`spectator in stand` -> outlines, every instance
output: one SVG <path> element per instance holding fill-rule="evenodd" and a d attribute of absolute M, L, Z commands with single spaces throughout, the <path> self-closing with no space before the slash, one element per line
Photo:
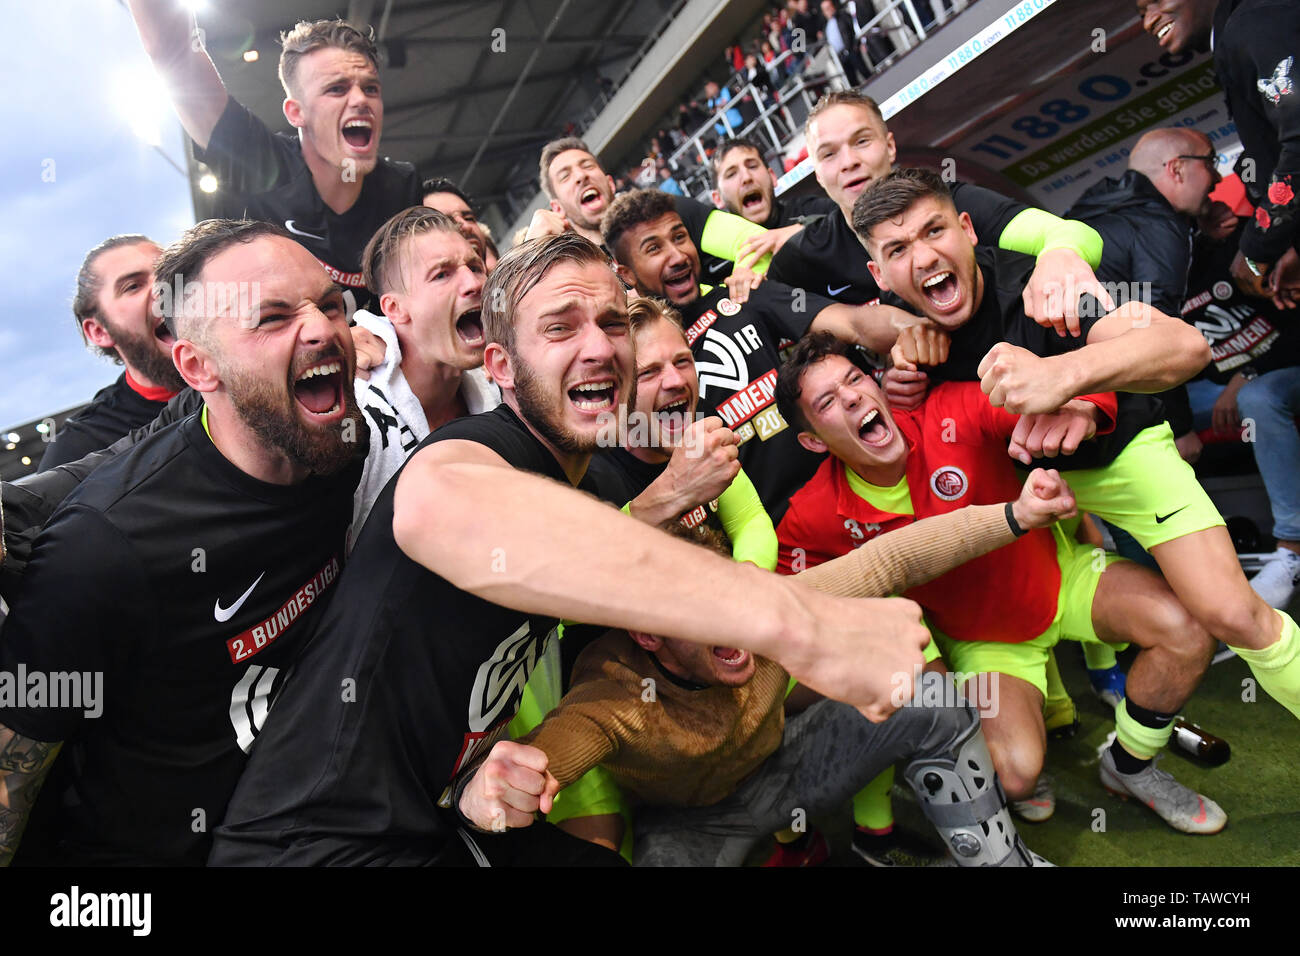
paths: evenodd
<path fill-rule="evenodd" d="M 742 44 L 734 44 L 726 47 L 724 51 L 724 61 L 728 68 L 729 72 L 738 72 L 744 67 L 744 53 Z"/>
<path fill-rule="evenodd" d="M 1270 499 L 1278 548 L 1273 559 L 1249 582 L 1257 594 L 1273 608 L 1287 608 L 1300 584 L 1300 439 L 1295 420 L 1300 411 L 1300 327 L 1270 300 L 1246 295 L 1231 279 L 1231 266 L 1243 231 L 1253 215 L 1242 185 L 1235 185 L 1239 197 L 1235 210 L 1217 204 L 1219 215 L 1208 217 L 1195 243 L 1183 319 L 1198 328 L 1211 344 L 1212 360 L 1198 378 L 1187 385 L 1194 425 L 1248 440 Z"/>
<path fill-rule="evenodd" d="M 863 60 L 856 40 L 854 19 L 846 10 L 839 7 L 835 0 L 822 0 L 820 7 L 826 21 L 824 31 L 825 35 L 841 65 L 850 84 L 856 87 L 870 75 L 870 71 Z"/>
<path fill-rule="evenodd" d="M 445 178 L 436 178 L 425 181 L 422 186 L 423 196 L 422 206 L 434 209 L 452 218 L 456 223 L 461 233 L 469 242 L 481 259 L 487 261 L 487 237 L 469 198 L 453 181 Z"/>
<path fill-rule="evenodd" d="M 72 307 L 84 344 L 94 352 L 124 367 L 123 374 L 111 385 L 99 391 L 89 405 L 67 420 L 53 435 L 40 463 L 39 470 L 49 469 L 110 445 L 133 429 L 152 421 L 170 398 L 185 386 L 171 358 L 172 336 L 153 308 L 154 263 L 162 250 L 144 235 L 119 235 L 103 241 L 88 253 L 77 275 L 77 287 Z"/>
<path fill-rule="evenodd" d="M 765 102 L 765 106 L 775 105 L 774 90 L 771 78 L 767 69 L 760 64 L 758 57 L 751 52 L 745 59 L 745 67 L 741 73 L 742 79 L 751 84 L 759 91 Z"/>
<path fill-rule="evenodd" d="M 706 106 L 711 113 L 716 112 L 731 102 L 731 91 L 726 87 L 721 87 L 714 81 L 710 80 L 706 84 L 705 90 L 706 96 Z M 725 122 L 720 119 L 714 126 L 714 130 L 722 137 L 737 135 L 741 132 L 743 122 L 740 110 L 733 106 L 725 110 Z"/>
<path fill-rule="evenodd" d="M 679 107 L 678 128 L 684 137 L 688 138 L 694 135 L 697 130 L 708 120 L 708 113 L 704 111 L 694 99 L 687 103 L 682 103 Z"/>
<path fill-rule="evenodd" d="M 896 52 L 896 48 L 883 27 L 878 23 L 862 34 L 860 48 L 865 49 L 873 70 L 879 70 L 881 63 Z M 854 19 L 855 31 L 860 32 L 865 25 L 871 22 L 880 12 L 871 0 L 861 0 L 861 10 L 859 14 L 859 0 L 849 0 L 844 5 Z M 928 7 L 928 2 L 915 3 L 919 17 L 922 7 Z"/>
<path fill-rule="evenodd" d="M 658 174 L 658 179 L 657 188 L 662 191 L 672 195 L 681 196 L 685 195 L 684 191 L 680 185 L 673 176 L 671 170 L 665 165 L 660 165 L 657 170 Z"/>

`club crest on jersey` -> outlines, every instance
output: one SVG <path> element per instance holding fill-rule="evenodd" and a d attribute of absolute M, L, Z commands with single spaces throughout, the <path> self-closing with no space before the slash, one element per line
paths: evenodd
<path fill-rule="evenodd" d="M 1211 291 L 1215 299 L 1225 300 L 1231 297 L 1233 292 L 1233 288 L 1227 281 L 1218 281 L 1213 284 Z"/>
<path fill-rule="evenodd" d="M 934 494 L 946 501 L 951 501 L 962 497 L 968 489 L 968 480 L 966 475 L 959 467 L 951 466 L 942 466 L 934 471 L 930 478 L 930 485 Z"/>
<path fill-rule="evenodd" d="M 1275 106 L 1279 106 L 1282 96 L 1293 93 L 1293 83 L 1291 72 L 1295 56 L 1289 56 L 1276 66 L 1271 77 L 1258 79 L 1257 86 L 1260 92 Z"/>
<path fill-rule="evenodd" d="M 741 310 L 741 306 L 733 301 L 729 298 L 725 297 L 718 301 L 715 307 L 718 312 L 724 316 L 732 316 L 738 314 Z"/>

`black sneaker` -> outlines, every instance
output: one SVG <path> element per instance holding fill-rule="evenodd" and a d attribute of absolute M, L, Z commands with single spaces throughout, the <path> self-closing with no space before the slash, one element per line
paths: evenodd
<path fill-rule="evenodd" d="M 936 865 L 947 859 L 947 854 L 936 850 L 928 844 L 896 828 L 888 834 L 879 835 L 867 833 L 855 827 L 852 838 L 852 850 L 870 866 L 879 867 L 923 867 Z"/>

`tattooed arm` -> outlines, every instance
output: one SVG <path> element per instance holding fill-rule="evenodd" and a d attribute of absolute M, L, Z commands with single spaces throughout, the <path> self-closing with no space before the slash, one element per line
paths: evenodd
<path fill-rule="evenodd" d="M 11 862 L 40 789 L 61 747 L 61 742 L 44 743 L 22 736 L 0 724 L 0 866 L 8 866 Z"/>

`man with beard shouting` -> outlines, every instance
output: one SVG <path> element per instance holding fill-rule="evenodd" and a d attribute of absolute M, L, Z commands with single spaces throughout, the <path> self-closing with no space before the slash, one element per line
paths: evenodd
<path fill-rule="evenodd" d="M 541 751 L 500 738 L 560 618 L 647 630 L 699 643 L 741 647 L 776 660 L 799 680 L 882 721 L 903 701 L 892 698 L 891 677 L 920 669 L 926 636 L 916 606 L 904 600 L 848 600 L 821 595 L 801 583 L 694 548 L 579 492 L 608 416 L 627 407 L 635 393 L 634 358 L 625 291 L 596 244 L 568 232 L 518 245 L 503 257 L 482 291 L 486 369 L 502 390 L 503 403 L 492 411 L 455 420 L 426 438 L 376 501 L 339 587 L 279 699 L 215 840 L 212 864 L 444 864 L 617 861 L 613 854 L 543 824 L 507 834 L 538 811 L 549 812 L 558 786 Z M 474 771 L 489 754 L 513 767 L 505 791 Z M 489 806 L 490 830 L 470 833 L 482 807 Z"/>
<path fill-rule="evenodd" d="M 171 359 L 172 336 L 152 309 L 153 265 L 161 250 L 146 235 L 113 235 L 88 252 L 79 270 L 72 310 L 83 340 L 89 349 L 125 367 L 122 375 L 113 384 L 99 391 L 90 404 L 61 425 L 40 461 L 40 470 L 52 468 L 108 446 L 132 430 L 154 420 L 170 398 L 185 387 Z"/>
<path fill-rule="evenodd" d="M 203 400 L 201 411 L 153 435 L 93 473 L 55 513 L 37 540 L 22 591 L 5 625 L 0 674 L 17 676 L 17 684 L 0 687 L 0 864 L 11 860 L 40 788 L 65 741 L 71 757 L 60 761 L 46 799 L 57 818 L 41 831 L 50 845 L 24 847 L 26 863 L 200 865 L 276 689 L 340 568 L 355 485 L 367 434 L 353 396 L 354 354 L 341 289 L 307 250 L 274 224 L 210 220 L 192 227 L 157 263 L 161 288 L 240 290 L 235 296 L 191 295 L 163 302 L 176 368 Z"/>

